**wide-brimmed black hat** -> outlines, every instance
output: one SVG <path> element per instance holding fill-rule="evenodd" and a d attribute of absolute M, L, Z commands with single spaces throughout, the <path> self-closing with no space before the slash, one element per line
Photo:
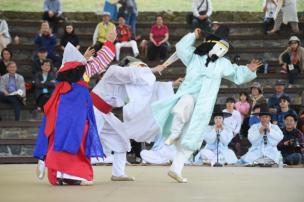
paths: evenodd
<path fill-rule="evenodd" d="M 274 115 L 270 112 L 269 111 L 269 107 L 265 104 L 261 105 L 260 106 L 260 112 L 258 113 L 254 113 L 254 115 L 260 116 L 267 115 L 271 116 Z"/>
<path fill-rule="evenodd" d="M 227 112 L 223 112 L 220 106 L 215 106 L 212 116 L 212 118 L 217 117 L 215 116 L 220 116 L 224 118 L 226 118 L 232 116 L 232 114 Z"/>

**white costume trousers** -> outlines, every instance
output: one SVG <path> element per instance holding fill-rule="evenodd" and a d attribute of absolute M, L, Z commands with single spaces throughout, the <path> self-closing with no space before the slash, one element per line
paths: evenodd
<path fill-rule="evenodd" d="M 125 174 L 125 168 L 127 160 L 126 159 L 126 152 L 114 152 L 114 158 L 112 166 L 112 175 L 115 176 L 119 177 L 120 176 L 124 176 Z"/>
<path fill-rule="evenodd" d="M 136 57 L 139 53 L 138 47 L 136 41 L 132 40 L 124 42 L 118 42 L 115 44 L 116 52 L 116 60 L 119 61 L 120 57 L 120 49 L 123 47 L 131 47 L 134 55 Z"/>
<path fill-rule="evenodd" d="M 185 126 L 189 121 L 192 115 L 194 108 L 195 104 L 195 100 L 193 96 L 191 95 L 183 95 L 174 107 L 172 111 L 174 115 L 171 129 L 171 133 L 170 136 L 176 138 L 177 138 L 181 136 L 183 131 L 186 127 Z M 192 150 L 189 150 L 183 147 L 180 143 L 180 141 L 178 141 L 176 145 L 177 152 L 173 160 L 173 162 L 170 168 L 170 170 L 176 173 L 177 175 L 182 176 L 182 172 L 185 162 L 189 159 L 193 152 Z"/>

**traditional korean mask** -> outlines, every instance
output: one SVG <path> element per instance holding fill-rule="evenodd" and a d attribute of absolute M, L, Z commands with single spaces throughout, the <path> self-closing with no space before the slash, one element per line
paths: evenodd
<path fill-rule="evenodd" d="M 211 41 L 209 42 L 214 42 L 215 44 L 211 50 L 209 51 L 208 55 L 212 62 L 216 61 L 217 59 L 222 57 L 227 53 L 229 49 L 229 45 L 226 41 L 222 40 L 218 41 Z"/>

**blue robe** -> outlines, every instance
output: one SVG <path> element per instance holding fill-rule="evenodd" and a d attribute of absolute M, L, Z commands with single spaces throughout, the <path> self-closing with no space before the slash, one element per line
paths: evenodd
<path fill-rule="evenodd" d="M 208 67 L 205 66 L 207 55 L 202 56 L 194 54 L 195 48 L 194 44 L 196 39 L 194 33 L 189 33 L 178 42 L 176 46 L 176 51 L 178 56 L 186 67 L 186 74 L 185 79 L 174 96 L 157 102 L 152 105 L 153 112 L 156 120 L 162 130 L 162 134 L 165 138 L 169 136 L 172 123 L 173 115 L 171 111 L 181 96 L 191 94 L 198 98 L 197 99 L 193 113 L 190 121 L 186 124 L 187 130 L 184 130 L 181 140 L 181 144 L 186 148 L 190 150 L 195 150 L 199 149 L 204 138 L 203 135 L 209 123 L 217 97 L 220 86 L 221 80 L 223 78 L 227 79 L 239 85 L 252 80 L 256 77 L 256 72 L 253 72 L 245 66 L 240 66 L 233 64 L 226 58 L 220 58 L 214 62 L 210 62 Z"/>
<path fill-rule="evenodd" d="M 72 89 L 68 92 L 64 94 L 61 94 L 59 104 L 56 121 L 54 135 L 54 150 L 60 152 L 67 152 L 72 154 L 76 154 L 79 151 L 83 135 L 86 122 L 87 120 L 89 126 L 88 130 L 88 134 L 86 140 L 86 157 L 104 157 L 102 146 L 98 135 L 95 117 L 94 114 L 92 101 L 88 90 L 85 86 L 74 83 L 71 85 Z M 48 139 L 45 133 L 46 121 L 48 117 L 44 117 L 40 128 L 34 153 L 34 157 L 43 160 L 47 154 L 48 146 Z"/>

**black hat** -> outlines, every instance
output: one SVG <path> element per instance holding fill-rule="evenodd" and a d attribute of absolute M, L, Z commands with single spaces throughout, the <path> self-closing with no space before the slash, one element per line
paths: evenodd
<path fill-rule="evenodd" d="M 221 106 L 215 106 L 212 116 L 212 118 L 217 117 L 215 116 L 220 116 L 224 118 L 226 118 L 232 116 L 232 114 L 227 112 L 223 112 L 220 107 Z"/>
<path fill-rule="evenodd" d="M 288 117 L 293 117 L 294 121 L 297 122 L 298 116 L 297 115 L 292 113 L 289 113 L 284 116 L 284 120 Z"/>
<path fill-rule="evenodd" d="M 290 104 L 291 101 L 289 97 L 290 96 L 284 95 L 283 95 L 279 98 L 279 102 L 282 100 L 287 100 Z"/>
<path fill-rule="evenodd" d="M 38 52 L 43 53 L 47 52 L 47 49 L 44 47 L 40 47 L 38 50 Z"/>
<path fill-rule="evenodd" d="M 262 116 L 265 115 L 272 116 L 272 114 L 273 113 L 269 112 L 269 108 L 268 108 L 267 104 L 262 104 L 264 105 L 260 105 L 260 112 L 258 113 L 254 113 L 254 115 Z"/>

